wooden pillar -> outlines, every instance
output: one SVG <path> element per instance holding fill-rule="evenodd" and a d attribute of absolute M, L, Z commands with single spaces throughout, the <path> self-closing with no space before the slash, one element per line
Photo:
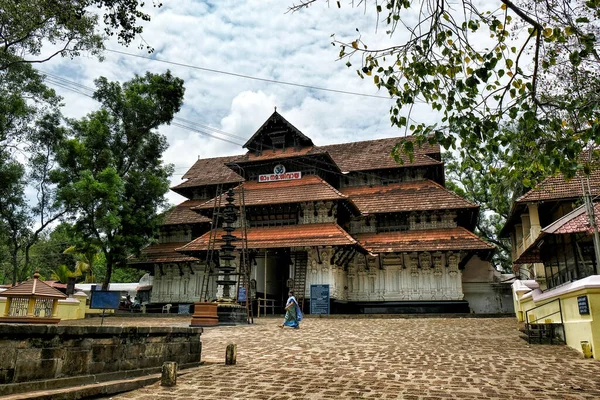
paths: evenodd
<path fill-rule="evenodd" d="M 267 258 L 268 252 L 269 251 L 265 250 L 264 273 L 264 297 L 266 300 L 267 296 L 267 275 L 268 267 L 267 269 L 268 260 Z M 265 315 L 266 313 L 266 307 L 265 309 Z"/>
<path fill-rule="evenodd" d="M 11 301 L 12 303 L 12 299 L 13 298 L 10 297 L 6 298 L 5 308 L 3 314 L 4 317 L 7 317 L 9 313 L 10 309 Z"/>
<path fill-rule="evenodd" d="M 52 317 L 55 318 L 57 317 L 58 305 L 58 299 L 53 299 L 52 308 Z"/>
<path fill-rule="evenodd" d="M 34 316 L 34 312 L 36 299 L 35 297 L 31 297 L 29 300 L 27 315 L 28 316 Z"/>

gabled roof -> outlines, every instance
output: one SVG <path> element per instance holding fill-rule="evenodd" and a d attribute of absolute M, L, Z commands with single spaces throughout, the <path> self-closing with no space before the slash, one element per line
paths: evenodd
<path fill-rule="evenodd" d="M 282 148 L 271 148 L 263 150 L 260 154 L 248 151 L 245 155 L 237 157 L 232 163 L 248 163 L 258 161 L 262 161 L 284 159 L 295 157 L 299 157 L 320 154 L 327 154 L 327 151 L 319 147 L 310 145 L 306 147 L 298 148 L 293 148 L 295 147 L 280 149 Z"/>
<path fill-rule="evenodd" d="M 12 298 L 17 297 L 26 297 L 49 298 L 56 298 L 58 299 L 67 298 L 68 296 L 47 284 L 39 280 L 39 273 L 34 273 L 34 280 L 29 280 L 6 290 L 1 293 L 2 297 Z"/>
<path fill-rule="evenodd" d="M 592 227 L 588 215 L 587 216 L 585 205 L 583 205 L 565 215 L 553 223 L 542 229 L 542 232 L 549 234 L 590 233 L 592 233 Z M 594 214 L 596 225 L 600 225 L 600 203 L 594 203 Z"/>
<path fill-rule="evenodd" d="M 247 230 L 247 236 L 248 248 L 255 249 L 286 248 L 291 247 L 318 246 L 337 246 L 352 245 L 356 244 L 356 240 L 336 223 L 321 223 L 319 224 L 308 224 L 292 225 L 276 227 L 252 227 Z M 208 250 L 208 244 L 210 236 L 210 232 L 207 233 L 182 247 L 177 250 L 183 253 L 190 253 Z M 221 229 L 216 234 L 218 239 L 215 245 L 216 250 L 223 243 L 220 238 L 226 233 Z M 239 238 L 240 234 L 239 227 L 231 233 Z M 234 243 L 237 246 L 241 245 L 238 241 Z"/>
<path fill-rule="evenodd" d="M 267 148 L 272 148 L 271 141 L 271 137 L 285 133 L 294 137 L 301 146 L 312 146 L 313 144 L 311 139 L 306 136 L 299 130 L 278 113 L 275 111 L 263 124 L 256 132 L 243 146 L 243 148 L 262 151 L 262 146 L 261 142 L 267 144 Z"/>
<path fill-rule="evenodd" d="M 354 235 L 359 243 L 371 253 L 406 252 L 432 251 L 486 250 L 492 251 L 495 247 L 481 239 L 473 233 L 462 227 L 456 228 L 419 230 L 395 232 L 369 233 L 363 233 Z"/>
<path fill-rule="evenodd" d="M 188 200 L 178 205 L 171 211 L 165 217 L 162 224 L 163 226 L 170 225 L 192 224 L 212 222 L 210 221 L 212 220 L 191 210 L 191 208 L 202 204 L 206 202 L 206 198 L 200 200 Z"/>
<path fill-rule="evenodd" d="M 242 182 L 244 179 L 224 164 L 237 160 L 236 159 L 241 156 L 229 156 L 227 157 L 218 157 L 214 158 L 198 159 L 194 165 L 183 175 L 182 179 L 186 179 L 186 181 L 171 188 L 173 190 L 177 192 L 181 189 L 211 185 L 215 185 L 219 183 L 233 183 Z"/>
<path fill-rule="evenodd" d="M 440 165 L 444 164 L 431 156 L 439 156 L 440 152 L 440 146 L 425 144 L 420 148 L 415 146 L 414 153 L 414 159 L 411 164 L 408 156 L 402 155 L 401 158 L 404 164 L 399 164 L 391 155 L 391 153 L 397 143 L 403 140 L 412 140 L 412 137 L 396 137 L 391 138 L 320 146 L 319 148 L 327 151 L 331 156 L 342 172 L 374 170 L 378 169 L 397 168 L 412 166 Z"/>
<path fill-rule="evenodd" d="M 275 204 L 297 203 L 302 202 L 346 199 L 346 196 L 341 193 L 321 178 L 315 175 L 307 175 L 300 179 L 283 181 L 265 182 L 248 181 L 243 183 L 244 190 L 245 206 L 251 206 Z M 212 199 L 194 208 L 194 210 L 213 209 L 216 200 Z M 233 189 L 235 197 L 234 204 L 237 205 L 240 192 L 241 192 L 241 185 Z M 226 206 L 225 193 L 221 197 L 221 207 Z"/>
<path fill-rule="evenodd" d="M 130 256 L 127 261 L 128 264 L 154 264 L 171 263 L 194 262 L 198 260 L 196 258 L 179 253 L 175 249 L 184 246 L 188 242 L 176 242 L 172 243 L 158 243 L 152 244 L 141 250 L 141 253 L 139 257 Z"/>
<path fill-rule="evenodd" d="M 585 177 L 579 173 L 568 182 L 565 178 L 563 174 L 546 178 L 538 185 L 517 199 L 514 203 L 521 203 L 545 201 L 556 200 L 564 200 L 578 198 L 582 196 L 582 184 L 581 179 Z M 596 196 L 600 194 L 600 168 L 591 172 L 589 178 L 589 182 L 592 196 Z"/>
<path fill-rule="evenodd" d="M 466 200 L 435 182 L 428 180 L 397 183 L 385 185 L 348 187 L 340 189 L 359 209 L 363 214 L 392 212 L 401 212 L 425 210 L 478 208 L 479 206 Z"/>

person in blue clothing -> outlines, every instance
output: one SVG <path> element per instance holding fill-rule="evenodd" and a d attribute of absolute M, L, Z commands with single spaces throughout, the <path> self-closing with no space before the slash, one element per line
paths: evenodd
<path fill-rule="evenodd" d="M 292 290 L 290 290 L 288 294 L 289 297 L 286 303 L 285 310 L 286 311 L 283 324 L 279 326 L 282 328 L 286 326 L 296 329 L 299 329 L 299 323 L 302 319 L 302 313 Z"/>

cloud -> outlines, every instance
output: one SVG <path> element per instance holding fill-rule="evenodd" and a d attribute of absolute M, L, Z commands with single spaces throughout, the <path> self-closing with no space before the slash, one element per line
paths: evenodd
<path fill-rule="evenodd" d="M 153 19 L 144 26 L 143 40 L 155 48 L 152 58 L 238 74 L 297 83 L 302 85 L 386 96 L 386 91 L 378 91 L 370 78 L 362 80 L 356 75 L 356 67 L 346 68 L 345 61 L 337 61 L 339 48 L 331 45 L 333 32 L 338 39 L 349 40 L 356 38 L 358 27 L 362 39 L 372 47 L 385 47 L 400 40 L 402 36 L 388 37 L 382 28 L 376 34 L 376 12 L 344 5 L 341 9 L 327 7 L 327 2 L 323 1 L 301 12 L 285 13 L 293 1 L 271 0 L 256 1 L 226 0 L 210 1 L 176 0 L 165 2 L 161 9 L 147 8 Z M 194 129 L 209 133 L 208 126 L 240 137 L 236 138 L 212 134 L 242 144 L 259 128 L 275 107 L 282 115 L 319 145 L 405 135 L 405 131 L 390 127 L 389 112 L 392 101 L 388 99 L 356 96 L 272 83 L 163 63 L 106 51 L 104 63 L 88 56 L 71 59 L 57 58 L 43 64 L 39 68 L 93 88 L 93 80 L 102 75 L 112 80 L 125 81 L 148 71 L 159 73 L 169 69 L 177 76 L 185 80 L 186 91 L 183 108 L 177 117 L 201 124 Z M 241 147 L 209 136 L 172 125 L 160 128 L 171 146 L 164 156 L 165 161 L 174 165 L 176 170 L 171 183 L 178 184 L 183 174 L 198 158 L 244 153 Z M 94 101 L 80 94 L 56 88 L 65 98 L 65 116 L 79 118 L 98 107 Z M 148 53 L 135 47 L 122 48 L 111 38 L 106 47 L 147 57 Z M 425 107 L 416 106 L 413 113 L 414 118 L 431 120 L 438 117 Z M 170 192 L 168 199 L 174 203 L 182 201 L 182 197 Z"/>

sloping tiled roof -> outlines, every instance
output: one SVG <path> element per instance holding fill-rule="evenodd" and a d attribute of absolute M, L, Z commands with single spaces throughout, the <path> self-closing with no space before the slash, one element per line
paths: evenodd
<path fill-rule="evenodd" d="M 420 148 L 416 147 L 414 151 L 414 161 L 410 164 L 408 156 L 402 156 L 403 165 L 397 163 L 391 155 L 392 150 L 397 143 L 406 138 L 400 137 L 383 139 L 321 146 L 318 148 L 327 150 L 335 162 L 343 172 L 354 171 L 360 171 L 391 168 L 399 168 L 405 166 L 434 165 L 441 165 L 442 163 L 427 155 L 430 154 L 440 154 L 440 149 L 439 145 L 433 145 L 425 144 Z"/>
<path fill-rule="evenodd" d="M 269 149 L 262 151 L 259 155 L 249 152 L 242 156 L 240 156 L 233 162 L 244 163 L 258 161 L 277 159 L 281 159 L 318 154 L 327 154 L 326 150 L 315 146 L 306 147 L 297 149 L 293 148 L 279 149 Z"/>
<path fill-rule="evenodd" d="M 210 219 L 195 212 L 191 210 L 191 208 L 202 204 L 206 202 L 206 198 L 201 200 L 188 200 L 178 205 L 167 215 L 166 215 L 162 225 L 168 225 L 191 224 L 210 222 Z"/>
<path fill-rule="evenodd" d="M 477 205 L 462 198 L 453 192 L 430 180 L 398 183 L 386 185 L 349 187 L 340 189 L 359 209 L 364 214 L 390 212 L 402 212 L 419 210 L 478 208 Z"/>
<path fill-rule="evenodd" d="M 582 196 L 581 174 L 577 174 L 575 177 L 568 181 L 561 175 L 546 178 L 545 180 L 516 200 L 516 203 L 522 203 L 576 198 Z M 592 196 L 600 195 L 600 168 L 591 172 L 589 180 Z"/>
<path fill-rule="evenodd" d="M 582 205 L 541 230 L 545 233 L 552 234 L 588 233 L 592 234 L 592 227 L 584 205 Z M 600 203 L 594 203 L 594 214 L 596 225 L 600 226 Z"/>
<path fill-rule="evenodd" d="M 197 261 L 196 258 L 176 252 L 175 249 L 184 246 L 188 242 L 176 242 L 172 243 L 162 243 L 152 244 L 141 250 L 141 253 L 139 257 L 132 256 L 128 258 L 128 264 L 156 264 L 169 263 L 192 262 Z"/>
<path fill-rule="evenodd" d="M 252 206 L 274 204 L 295 203 L 308 201 L 331 200 L 344 199 L 347 197 L 341 193 L 330 185 L 320 177 L 313 175 L 307 175 L 300 179 L 283 181 L 267 182 L 261 182 L 251 181 L 243 183 L 244 187 L 245 206 Z M 212 209 L 214 206 L 214 199 L 212 199 L 193 209 Z M 238 199 L 240 191 L 240 186 L 233 189 L 235 196 L 234 204 L 238 205 Z M 222 194 L 221 206 L 226 205 L 226 194 Z"/>
<path fill-rule="evenodd" d="M 220 183 L 228 183 L 243 182 L 243 178 L 224 164 L 235 161 L 239 156 L 229 156 L 227 157 L 220 157 L 214 158 L 198 159 L 194 165 L 183 175 L 182 179 L 187 179 L 186 181 L 171 188 L 172 190 L 177 191 L 177 189 L 196 187 L 207 185 L 212 185 Z"/>
<path fill-rule="evenodd" d="M 373 253 L 400 252 L 428 251 L 491 250 L 496 247 L 484 241 L 474 234 L 466 229 L 461 227 L 453 228 L 429 230 L 420 230 L 396 232 L 376 233 L 363 233 L 355 235 L 356 239 L 364 248 Z"/>
<path fill-rule="evenodd" d="M 356 240 L 345 231 L 338 225 L 334 223 L 322 223 L 320 224 L 310 224 L 292 225 L 277 227 L 257 227 L 249 228 L 247 232 L 248 247 L 253 249 L 268 248 L 279 248 L 309 246 L 332 246 L 351 245 L 356 244 Z M 208 244 L 210 232 L 207 233 L 184 246 L 177 251 L 186 252 L 204 251 L 208 249 Z M 216 237 L 220 238 L 226 232 L 219 230 Z M 232 234 L 239 237 L 240 233 L 239 229 L 235 229 Z M 218 239 L 216 244 L 216 248 L 224 243 Z M 240 242 L 234 242 L 238 247 Z"/>
<path fill-rule="evenodd" d="M 38 279 L 39 275 L 36 273 L 33 280 L 30 280 L 8 289 L 2 292 L 2 297 L 30 297 L 53 298 L 65 298 L 69 297 L 56 289 Z"/>

